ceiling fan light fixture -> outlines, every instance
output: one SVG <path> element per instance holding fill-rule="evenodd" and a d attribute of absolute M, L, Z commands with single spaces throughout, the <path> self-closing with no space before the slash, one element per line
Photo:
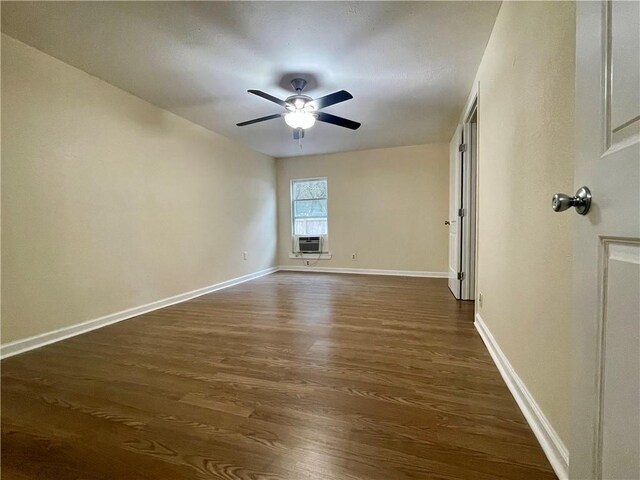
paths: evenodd
<path fill-rule="evenodd" d="M 295 129 L 306 129 L 310 128 L 315 124 L 316 118 L 312 113 L 299 110 L 287 113 L 284 117 L 286 124 Z"/>

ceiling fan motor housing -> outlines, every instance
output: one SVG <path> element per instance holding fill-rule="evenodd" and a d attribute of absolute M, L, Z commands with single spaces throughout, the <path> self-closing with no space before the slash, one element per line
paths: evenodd
<path fill-rule="evenodd" d="M 292 86 L 295 91 L 300 92 L 304 89 L 307 84 L 307 81 L 303 79 L 299 78 L 296 78 L 291 81 Z"/>

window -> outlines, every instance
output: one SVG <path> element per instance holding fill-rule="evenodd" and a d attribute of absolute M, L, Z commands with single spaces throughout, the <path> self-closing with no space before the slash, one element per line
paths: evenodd
<path fill-rule="evenodd" d="M 292 229 L 294 235 L 320 235 L 327 234 L 327 178 L 317 178 L 315 179 L 292 180 L 291 190 L 292 208 Z"/>

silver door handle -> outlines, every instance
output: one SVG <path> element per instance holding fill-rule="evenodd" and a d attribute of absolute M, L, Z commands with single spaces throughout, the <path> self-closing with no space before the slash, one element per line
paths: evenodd
<path fill-rule="evenodd" d="M 445 221 L 444 224 L 446 225 L 450 225 L 450 221 Z"/>
<path fill-rule="evenodd" d="M 577 191 L 575 196 L 572 197 L 562 193 L 558 193 L 553 196 L 552 203 L 552 207 L 555 212 L 561 212 L 573 207 L 575 207 L 577 213 L 581 215 L 586 215 L 590 208 L 592 197 L 591 193 L 588 187 L 584 186 Z"/>

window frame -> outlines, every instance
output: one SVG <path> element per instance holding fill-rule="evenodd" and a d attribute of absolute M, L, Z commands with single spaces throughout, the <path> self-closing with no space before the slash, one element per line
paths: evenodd
<path fill-rule="evenodd" d="M 296 236 L 295 229 L 295 207 L 294 205 L 296 200 L 293 198 L 294 184 L 298 183 L 314 181 L 324 181 L 326 184 L 326 191 L 327 211 L 325 216 L 321 217 L 297 217 L 311 220 L 316 219 L 326 219 L 326 234 L 318 234 L 318 235 L 328 237 L 329 231 L 328 223 L 329 211 L 329 198 L 328 177 L 311 177 L 309 178 L 296 178 L 290 180 L 290 225 L 292 238 Z M 317 236 L 315 235 L 308 235 L 311 236 Z"/>

